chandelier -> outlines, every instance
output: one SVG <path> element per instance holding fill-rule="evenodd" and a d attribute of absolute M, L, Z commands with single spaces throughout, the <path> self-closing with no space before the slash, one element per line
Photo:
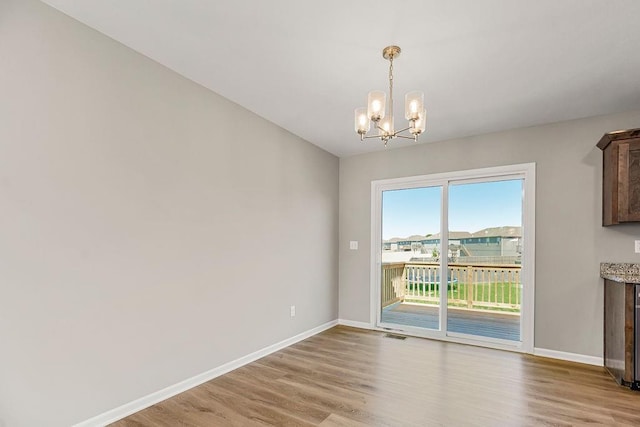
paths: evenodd
<path fill-rule="evenodd" d="M 355 130 L 360 136 L 361 141 L 370 138 L 380 138 L 386 146 L 389 140 L 397 137 L 417 141 L 419 135 L 425 131 L 426 119 L 426 111 L 424 107 L 424 92 L 414 91 L 405 94 L 405 118 L 408 122 L 408 126 L 399 130 L 395 130 L 393 112 L 393 60 L 399 56 L 401 49 L 397 46 L 388 46 L 383 49 L 382 54 L 385 59 L 389 61 L 389 101 L 387 106 L 385 91 L 376 90 L 369 92 L 367 107 L 355 108 Z M 367 135 L 371 127 L 371 121 L 377 131 L 377 135 Z M 400 134 L 407 131 L 412 136 Z"/>

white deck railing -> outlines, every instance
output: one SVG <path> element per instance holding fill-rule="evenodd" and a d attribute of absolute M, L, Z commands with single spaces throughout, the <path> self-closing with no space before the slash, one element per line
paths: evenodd
<path fill-rule="evenodd" d="M 453 263 L 448 265 L 447 284 L 447 296 L 449 305 L 469 308 L 484 309 L 493 309 L 516 311 L 520 311 L 522 285 L 520 276 L 521 266 L 517 265 L 465 265 Z M 392 263 L 383 265 L 381 298 L 383 307 L 399 301 L 410 301 L 437 304 L 440 300 L 440 266 L 436 263 Z"/>

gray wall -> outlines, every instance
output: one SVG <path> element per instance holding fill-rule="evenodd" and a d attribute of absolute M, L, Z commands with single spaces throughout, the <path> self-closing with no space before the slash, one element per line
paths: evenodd
<path fill-rule="evenodd" d="M 620 129 L 640 127 L 640 110 L 613 115 L 566 122 L 384 151 L 340 159 L 340 319 L 369 322 L 370 283 L 369 279 L 370 245 L 370 185 L 372 180 L 401 177 L 530 162 L 536 162 L 536 218 L 535 347 L 598 357 L 602 356 L 603 289 L 599 273 L 599 262 L 640 262 L 640 255 L 634 253 L 634 239 L 640 239 L 640 225 L 624 225 L 607 228 L 601 227 L 601 195 L 602 153 L 595 145 L 605 132 Z M 358 251 L 349 250 L 349 240 L 359 240 Z"/>
<path fill-rule="evenodd" d="M 338 160 L 339 159 L 35 0 L 1 0 L 0 9 L 0 426 L 58 426 L 76 423 L 337 318 L 338 310 Z M 289 318 L 289 305 L 297 305 L 297 317 Z"/>

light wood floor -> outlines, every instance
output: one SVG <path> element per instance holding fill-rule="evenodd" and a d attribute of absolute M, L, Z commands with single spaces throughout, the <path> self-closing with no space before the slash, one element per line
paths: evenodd
<path fill-rule="evenodd" d="M 401 340 L 385 337 L 383 333 L 338 326 L 144 410 L 118 422 L 116 426 L 241 426 L 271 425 L 286 426 L 525 426 L 640 425 L 640 393 L 618 386 L 603 368 L 451 343 L 415 338 Z"/>

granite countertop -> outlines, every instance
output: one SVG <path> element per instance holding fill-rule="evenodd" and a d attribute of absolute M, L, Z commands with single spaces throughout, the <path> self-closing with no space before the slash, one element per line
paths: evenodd
<path fill-rule="evenodd" d="M 600 263 L 600 277 L 610 280 L 622 283 L 633 283 L 640 284 L 640 264 L 630 263 Z"/>

